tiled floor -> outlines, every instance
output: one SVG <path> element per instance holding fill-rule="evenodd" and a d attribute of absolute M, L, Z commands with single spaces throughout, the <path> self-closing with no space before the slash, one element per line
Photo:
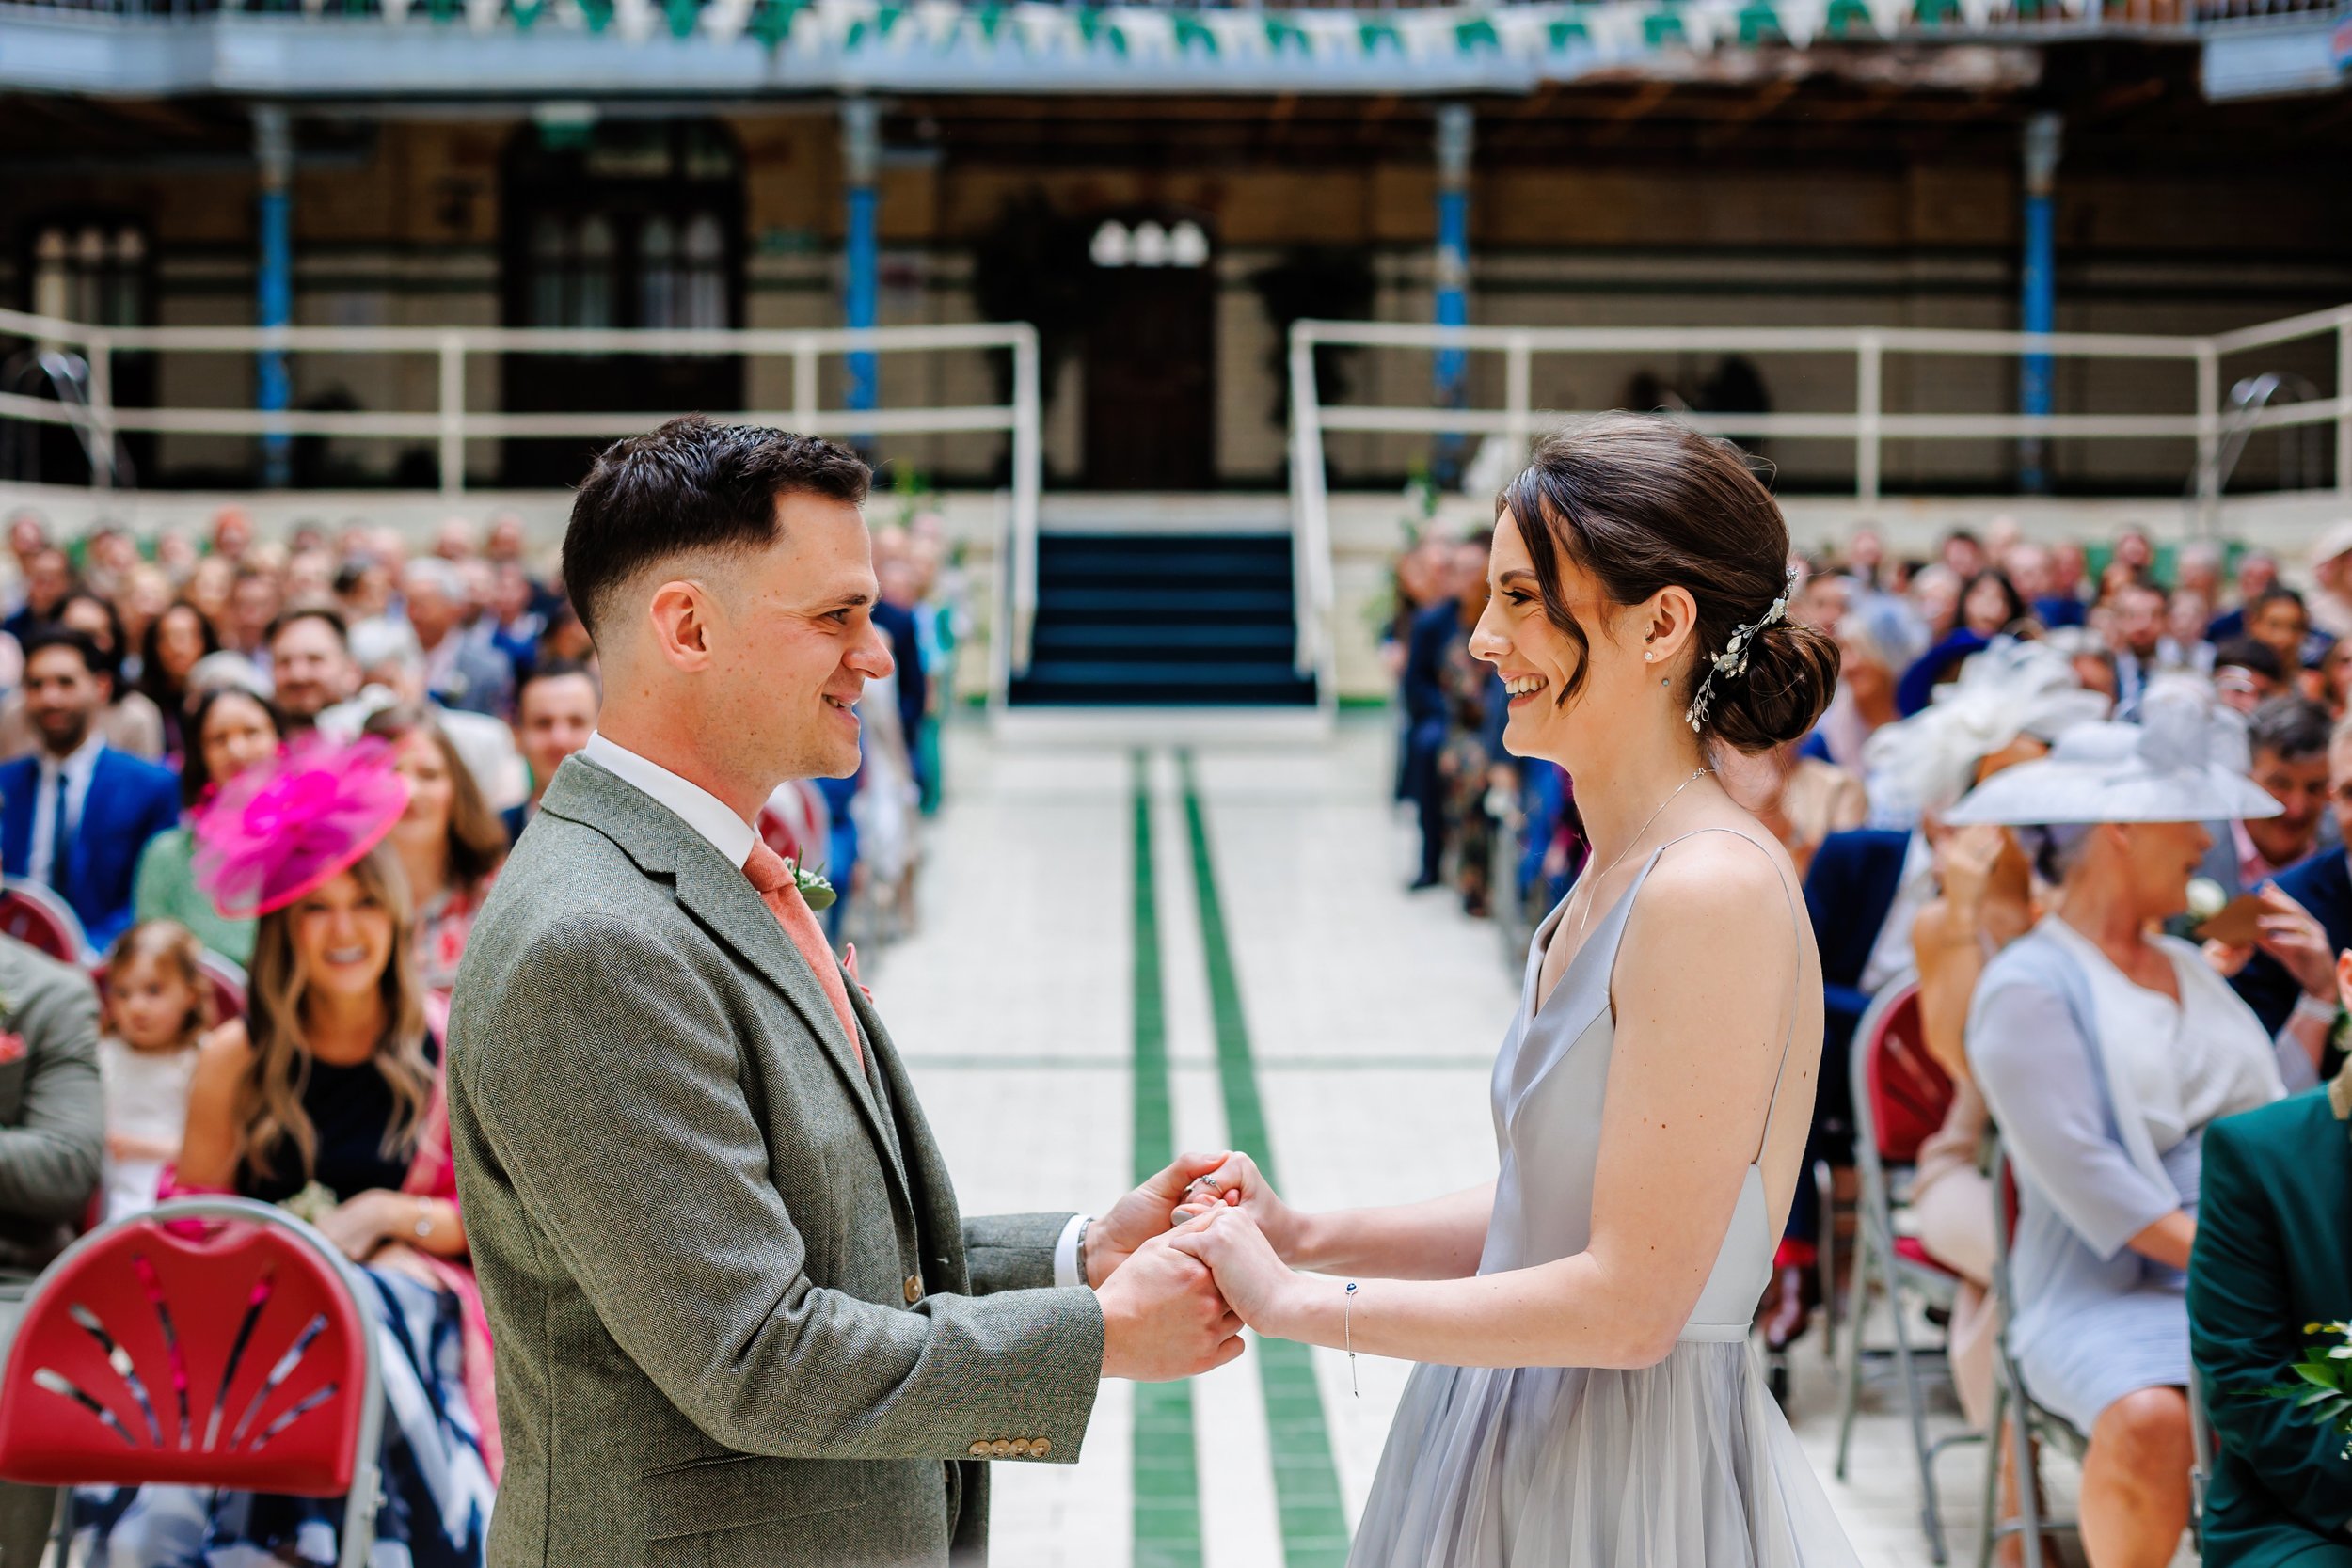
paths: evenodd
<path fill-rule="evenodd" d="M 1193 749 L 1193 768 L 1256 1087 L 1287 1196 L 1313 1208 L 1406 1200 L 1470 1185 L 1494 1174 L 1487 1066 L 1516 1000 L 1518 978 L 1490 926 L 1467 920 L 1442 894 L 1405 895 L 1409 839 L 1386 797 L 1391 766 L 1384 722 L 1346 721 L 1327 744 L 1275 750 Z M 1131 1155 L 1136 765 L 1127 748 L 1004 751 L 970 723 L 950 733 L 951 801 L 930 836 L 919 930 L 865 966 L 947 1152 L 967 1212 L 1104 1205 L 1127 1184 Z M 1199 1546 L 1135 1542 L 1131 1387 L 1107 1387 L 1076 1466 L 999 1466 L 993 1558 L 1011 1568 L 1171 1562 L 1234 1568 L 1328 1560 L 1284 1539 L 1259 1354 L 1192 1385 L 1199 1481 Z M 1229 1106 L 1177 756 L 1162 750 L 1147 759 L 1156 926 L 1178 1148 L 1222 1148 Z M 1856 1433 L 1849 1480 L 1828 1480 L 1837 1423 L 1831 1372 L 1814 1340 L 1797 1355 L 1790 1416 L 1867 1564 L 1928 1564 L 1908 1435 L 1889 1388 L 1872 1392 Z M 1329 1446 L 1349 1520 L 1360 1511 L 1408 1367 L 1365 1358 L 1354 1396 L 1343 1356 L 1311 1353 Z M 1963 1447 L 1943 1461 L 1942 1489 L 1955 1560 L 1974 1561 L 1980 1450 Z M 1930 1418 L 1939 1433 L 1960 1423 L 1944 1402 Z M 2072 1486 L 2052 1465 L 2058 1502 Z"/>

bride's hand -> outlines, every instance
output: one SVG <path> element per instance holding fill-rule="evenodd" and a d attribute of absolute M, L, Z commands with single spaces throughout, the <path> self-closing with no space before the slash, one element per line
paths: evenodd
<path fill-rule="evenodd" d="M 1234 1208 L 1247 1214 L 1280 1259 L 1294 1264 L 1300 1263 L 1305 1217 L 1286 1204 L 1272 1189 L 1249 1155 L 1235 1150 L 1219 1166 L 1191 1182 L 1171 1217 L 1180 1225 L 1220 1207 Z"/>
<path fill-rule="evenodd" d="M 1195 1258 L 1210 1269 L 1230 1309 L 1249 1328 L 1280 1337 L 1287 1307 L 1293 1305 L 1302 1278 L 1280 1259 L 1271 1243 L 1245 1208 L 1218 1204 L 1169 1233 L 1169 1245 Z"/>

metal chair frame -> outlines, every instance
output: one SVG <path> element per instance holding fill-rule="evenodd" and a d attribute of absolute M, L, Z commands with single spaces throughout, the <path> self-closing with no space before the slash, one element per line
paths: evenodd
<path fill-rule="evenodd" d="M 1905 974 L 1881 990 L 1858 1022 L 1851 1045 L 1855 1150 L 1858 1180 L 1856 1250 L 1846 1305 L 1847 1332 L 1840 1360 L 1842 1387 L 1836 1473 L 1843 1481 L 1866 1361 L 1895 1361 L 1920 1478 L 1921 1523 L 1934 1563 L 1945 1564 L 1947 1555 L 1933 1471 L 1935 1458 L 1953 1447 L 1984 1440 L 1986 1433 L 1963 1430 L 1929 1441 L 1917 1360 L 1923 1356 L 1944 1359 L 1948 1376 L 1948 1345 L 1913 1347 L 1905 1314 L 1908 1296 L 1917 1296 L 1926 1306 L 1949 1311 L 1957 1301 L 1958 1276 L 1903 1256 L 1897 1248 L 1891 1183 L 1880 1148 L 1876 1111 L 1870 1101 L 1870 1065 L 1899 1007 L 1917 994 L 1916 974 Z M 1886 1294 L 1893 1333 L 1892 1347 L 1866 1347 L 1862 1331 L 1873 1284 Z"/>
<path fill-rule="evenodd" d="M 74 948 L 73 956 L 59 960 L 72 963 L 79 967 L 87 967 L 95 958 L 85 927 L 71 905 L 52 888 L 27 878 L 0 878 L 0 897 L 15 897 L 36 908 L 57 924 Z"/>
<path fill-rule="evenodd" d="M 2001 1320 L 1995 1338 L 1993 1430 L 1999 1433 L 2006 1418 L 2018 1475 L 2019 1509 L 2015 1519 L 1998 1519 L 1999 1454 L 1996 1444 L 1986 1465 L 1979 1568 L 1990 1568 L 1996 1540 L 2010 1534 L 2022 1534 L 2025 1568 L 2045 1568 L 2041 1539 L 2045 1528 L 2079 1533 L 2079 1524 L 2072 1519 L 2042 1517 L 2036 1440 L 2050 1441 L 2079 1461 L 2090 1439 L 2068 1420 L 2032 1400 L 2010 1346 L 2015 1303 L 2010 1266 L 2010 1234 L 2015 1217 L 2010 1196 L 2010 1168 L 2007 1151 L 1995 1133 L 1992 1175 L 1994 1213 L 1994 1287 Z"/>
<path fill-rule="evenodd" d="M 380 1461 L 385 1402 L 380 1353 L 355 1266 L 319 1230 L 279 1208 L 246 1198 L 223 1196 L 177 1198 L 103 1227 L 76 1240 L 38 1277 L 24 1301 L 22 1323 L 31 1321 L 68 1261 L 107 1241 L 122 1228 L 193 1220 L 245 1223 L 282 1232 L 331 1264 L 360 1323 L 364 1368 L 350 1490 L 347 1494 L 337 1568 L 366 1568 L 373 1548 L 374 1520 L 383 1501 Z M 67 1487 L 60 1487 L 56 1529 L 56 1563 L 69 1561 Z M 11 1386 L 13 1380 L 0 1375 L 0 1388 Z M 110 1478 L 93 1475 L 88 1481 L 101 1483 Z M 14 1343 L 20 1348 L 28 1341 L 21 1334 Z"/>

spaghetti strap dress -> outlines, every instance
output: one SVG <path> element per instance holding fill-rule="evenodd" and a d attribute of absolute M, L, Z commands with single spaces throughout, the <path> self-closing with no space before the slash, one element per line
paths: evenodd
<path fill-rule="evenodd" d="M 1646 1369 L 1417 1367 L 1400 1404 L 1352 1547 L 1352 1568 L 1860 1568 L 1841 1525 L 1767 1386 L 1748 1332 L 1775 1253 L 1761 1168 L 1751 1162 L 1708 1283 L 1670 1354 Z M 1479 1274 L 1502 1273 L 1572 1256 L 1588 1246 L 1593 1186 L 1614 1033 L 1609 982 L 1633 902 L 1660 856 L 1681 838 L 1659 847 L 1540 1005 L 1538 974 L 1565 901 L 1537 929 L 1527 963 L 1521 1002 L 1491 1078 L 1501 1170 Z M 1777 1077 L 1758 1149 L 1767 1146 L 1780 1085 Z"/>

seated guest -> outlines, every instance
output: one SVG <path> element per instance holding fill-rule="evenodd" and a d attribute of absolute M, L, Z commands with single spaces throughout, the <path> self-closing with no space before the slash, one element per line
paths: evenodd
<path fill-rule="evenodd" d="M 2317 923 L 2319 933 L 2312 942 L 2296 942 L 2282 924 L 2280 940 L 2268 941 L 2233 971 L 2232 986 L 2274 1033 L 2299 1013 L 2333 1023 L 2332 956 L 2352 945 L 2352 866 L 2341 843 L 2322 847 L 2269 880 L 2267 887 L 2285 923 L 2301 914 Z M 2328 749 L 2328 793 L 2338 841 L 2352 831 L 2352 724 L 2338 724 Z"/>
<path fill-rule="evenodd" d="M 306 606 L 282 613 L 267 630 L 265 641 L 273 686 L 273 703 L 288 736 L 305 734 L 316 726 L 320 715 L 334 705 L 349 700 L 359 689 L 358 670 L 351 656 L 345 622 L 338 611 L 323 606 Z"/>
<path fill-rule="evenodd" d="M 1961 626 L 1986 641 L 2005 633 L 2014 635 L 2033 622 L 2030 608 L 2004 572 L 1992 567 L 1977 573 L 1964 587 L 1961 607 Z"/>
<path fill-rule="evenodd" d="M 429 558 L 411 562 L 401 578 L 406 618 L 423 654 L 426 692 L 442 706 L 497 717 L 506 713 L 513 683 L 513 665 L 469 619 L 471 607 L 462 573 L 448 561 Z"/>
<path fill-rule="evenodd" d="M 166 763 L 176 767 L 184 752 L 183 723 L 194 693 L 191 685 L 193 673 L 203 660 L 220 652 L 217 637 L 211 622 L 198 607 L 183 598 L 165 608 L 148 626 L 141 641 L 139 689 L 156 706 L 163 725 Z"/>
<path fill-rule="evenodd" d="M 2279 581 L 2276 558 L 2265 550 L 2249 549 L 2239 555 L 2234 571 L 2235 595 L 2239 607 L 2217 616 L 2206 630 L 2207 640 L 2216 643 L 2246 634 L 2246 609 Z"/>
<path fill-rule="evenodd" d="M 2117 675 L 2116 718 L 2136 721 L 2147 684 L 2162 672 L 2185 667 L 2187 657 L 2168 633 L 2167 603 L 2161 591 L 2144 582 L 2131 581 L 2118 587 L 2110 596 L 2113 610 L 2109 635 Z"/>
<path fill-rule="evenodd" d="M 2007 1335 L 2032 1397 L 2089 1435 L 2077 1513 L 2091 1568 L 2154 1568 L 2169 1561 L 2189 1518 L 2188 1328 L 2183 1294 L 2196 1216 L 2201 1136 L 2207 1123 L 2315 1082 L 2318 1047 L 2290 1034 L 2274 1041 L 2191 944 L 2150 932 L 2185 909 L 2188 875 L 2210 843 L 2201 822 L 2277 814 L 2277 803 L 2215 754 L 2228 750 L 2201 681 L 2159 679 L 2144 696 L 2145 725 L 2100 722 L 2070 729 L 2047 756 L 1990 778 L 1949 814 L 1951 823 L 2015 826 L 2058 893 L 2056 911 L 1986 965 L 1966 1021 L 1967 1060 L 2018 1174 L 2019 1212 L 2010 1261 L 2017 1316 Z"/>
<path fill-rule="evenodd" d="M 24 559 L 23 584 L 24 596 L 21 607 L 0 623 L 0 630 L 24 642 L 41 627 L 54 623 L 58 609 L 76 585 L 70 559 L 63 549 L 44 542 Z"/>
<path fill-rule="evenodd" d="M 568 660 L 543 659 L 518 685 L 516 696 L 516 736 L 531 773 L 532 792 L 529 800 L 501 814 L 510 843 L 518 839 L 563 760 L 580 750 L 595 732 L 601 694 L 595 676 L 583 667 Z"/>
<path fill-rule="evenodd" d="M 418 709 L 389 709 L 369 720 L 366 735 L 390 742 L 394 764 L 409 788 L 407 805 L 389 839 L 403 867 L 414 914 L 416 959 L 425 990 L 445 998 L 453 986 L 473 920 L 504 857 L 509 842 L 502 823 L 485 802 L 476 783 L 443 729 L 431 715 Z"/>
<path fill-rule="evenodd" d="M 2306 604 L 2314 629 L 2333 641 L 2352 636 L 2352 517 L 2332 523 L 2312 546 L 2308 558 L 2314 588 Z"/>
<path fill-rule="evenodd" d="M 2334 727 L 2324 707 L 2299 696 L 2282 696 L 2264 704 L 2247 719 L 2248 775 L 2279 803 L 2281 812 L 2271 817 L 2208 825 L 2217 844 L 2200 871 L 2232 895 L 2257 888 L 2312 854 L 2320 846 L 2322 823 L 2328 822 L 2328 750 Z"/>
<path fill-rule="evenodd" d="M 437 705 L 428 693 L 423 657 L 410 629 L 400 621 L 378 620 L 354 626 L 350 647 L 363 684 L 353 697 L 321 713 L 317 728 L 327 737 L 345 742 L 358 738 L 373 715 L 390 707 L 417 708 L 431 714 L 455 747 L 494 811 L 500 812 L 529 798 L 531 784 L 512 730 L 503 719 Z"/>
<path fill-rule="evenodd" d="M 8 1030 L 19 1048 L 13 1060 L 0 1064 L 0 1359 L 4 1361 L 32 1280 L 62 1251 L 87 1212 L 101 1178 L 104 1120 L 98 1061 L 98 1016 L 95 991 L 86 974 L 0 934 L 0 993 L 8 998 Z M 54 1514 L 56 1491 L 0 1481 L 0 1562 L 40 1563 Z"/>
<path fill-rule="evenodd" d="M 2330 645 L 2316 670 L 2318 688 L 2314 698 L 2325 705 L 2333 718 L 2341 720 L 2352 711 L 2352 640 L 2340 640 Z"/>
<path fill-rule="evenodd" d="M 2025 599 L 2034 619 L 2045 628 L 2079 626 L 2085 622 L 2085 607 L 2077 596 L 2054 591 L 2055 571 L 2052 554 L 2045 546 L 2022 541 L 2004 555 L 2005 571 L 2020 595 Z"/>
<path fill-rule="evenodd" d="M 2212 675 L 2217 694 L 2223 705 L 2247 715 L 2268 701 L 2289 693 L 2284 671 L 2275 651 L 2265 643 L 2240 635 L 2215 645 Z"/>
<path fill-rule="evenodd" d="M 2279 657 L 2286 683 L 2299 690 L 2305 672 L 2320 663 L 2331 641 L 2313 629 L 2302 596 L 2293 589 L 2274 585 L 2246 606 L 2245 634 L 2270 646 Z"/>
<path fill-rule="evenodd" d="M 126 644 L 119 615 L 111 604 L 86 591 L 75 590 L 61 602 L 55 624 L 80 631 L 90 639 L 103 663 L 107 698 L 95 725 L 105 743 L 117 751 L 152 762 L 164 755 L 164 725 L 153 701 L 123 682 L 122 666 Z M 31 754 L 38 742 L 25 711 L 24 695 L 20 690 L 0 701 L 0 760 Z"/>
<path fill-rule="evenodd" d="M 105 947 L 130 923 L 136 862 L 151 838 L 173 826 L 179 816 L 178 782 L 167 769 L 108 748 L 94 727 L 108 693 L 103 660 L 87 635 L 56 626 L 36 634 L 26 647 L 26 709 L 40 741 L 38 753 L 0 766 L 0 873 L 43 883 L 57 892 L 73 909 L 92 947 Z"/>
<path fill-rule="evenodd" d="M 1801 754 L 1798 742 L 1789 742 L 1755 754 L 1726 754 L 1715 760 L 1726 791 L 1781 841 L 1801 878 L 1822 842 L 1832 833 L 1860 829 L 1868 811 L 1862 782 L 1824 760 Z"/>
<path fill-rule="evenodd" d="M 213 990 L 202 967 L 202 947 L 188 929 L 169 920 L 135 924 L 117 941 L 107 957 L 100 1062 L 105 1106 L 105 1220 L 112 1222 L 153 1207 L 164 1172 L 177 1162 L 199 1037 L 214 1025 Z"/>
<path fill-rule="evenodd" d="M 2263 1568 L 2292 1563 L 2303 1568 L 2352 1568 L 2352 1466 L 2344 1462 L 2342 1434 L 2265 1390 L 2298 1385 L 2295 1368 L 2312 1338 L 2304 1325 L 2337 1319 L 2352 1294 L 2352 1230 L 2344 1224 L 2344 1195 L 2352 1189 L 2352 1071 L 2340 1071 L 2329 1085 L 2214 1122 L 2205 1132 L 2198 1225 L 2188 1270 L 2190 1348 L 2220 1452 L 2206 1491 L 2201 1528 L 2201 1557 L 2208 1568 Z M 2338 963 L 2339 997 L 2352 1005 L 2352 952 Z"/>
<path fill-rule="evenodd" d="M 1458 663 L 1475 618 L 1465 614 L 1467 581 L 1458 551 L 1445 550 L 1442 574 L 1433 578 L 1447 593 L 1417 614 L 1412 621 L 1401 680 L 1401 693 L 1406 718 L 1401 795 L 1414 803 L 1421 832 L 1420 869 L 1411 888 L 1417 891 L 1440 885 L 1448 825 L 1447 792 L 1441 763 L 1452 728 L 1453 699 L 1448 681 L 1449 666 Z"/>
<path fill-rule="evenodd" d="M 1855 777 L 1864 776 L 1864 747 L 1870 736 L 1900 718 L 1896 696 L 1897 681 L 1917 652 L 1917 626 L 1900 602 L 1889 595 L 1872 594 L 1840 619 L 1834 627 L 1840 654 L 1837 687 L 1805 749 Z"/>
<path fill-rule="evenodd" d="M 498 1463 L 479 1311 L 449 1162 L 435 1038 L 410 946 L 407 897 L 398 858 L 383 841 L 405 807 L 405 787 L 385 755 L 315 747 L 233 781 L 199 825 L 199 864 L 224 914 L 259 919 L 248 1018 L 216 1029 L 199 1049 L 177 1175 L 178 1191 L 226 1191 L 310 1214 L 325 1236 L 364 1271 L 360 1302 L 376 1318 L 390 1386 L 410 1391 L 389 1402 L 374 1561 L 481 1563 Z M 92 1559 L 117 1568 L 160 1568 L 190 1561 L 186 1543 L 202 1542 L 202 1560 L 335 1562 L 344 1501 L 152 1485 L 83 1490 L 76 1503 Z"/>
<path fill-rule="evenodd" d="M 248 768 L 275 759 L 282 737 L 279 721 L 269 702 L 241 688 L 226 686 L 199 696 L 187 724 L 192 742 L 181 777 L 181 799 L 190 816 L 203 809 L 214 792 Z M 197 885 L 194 868 L 195 835 L 191 827 L 183 824 L 154 836 L 140 858 L 135 885 L 134 912 L 138 922 L 173 921 L 192 931 L 204 947 L 245 965 L 250 961 L 254 937 L 253 922 L 223 916 Z"/>

